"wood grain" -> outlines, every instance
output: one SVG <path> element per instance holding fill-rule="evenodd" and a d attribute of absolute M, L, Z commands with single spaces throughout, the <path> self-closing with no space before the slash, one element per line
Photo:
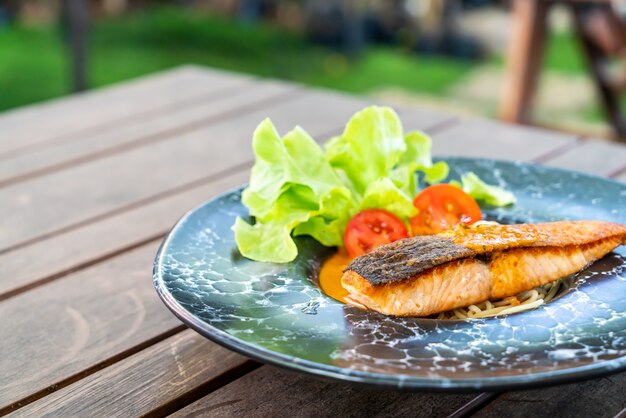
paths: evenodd
<path fill-rule="evenodd" d="M 540 129 L 506 124 L 499 122 L 480 119 L 476 119 L 457 124 L 437 134 L 434 139 L 433 152 L 438 155 L 465 156 L 484 158 L 520 160 L 524 161 L 533 160 L 545 155 L 574 144 L 575 140 L 572 136 Z"/>
<path fill-rule="evenodd" d="M 415 130 L 430 131 L 438 131 L 458 122 L 458 117 L 423 107 L 403 105 L 396 105 L 387 101 L 377 102 L 371 102 L 371 100 L 363 97 L 359 97 L 367 104 L 376 104 L 380 106 L 388 106 L 394 109 L 401 119 L 403 127 L 405 133 Z M 344 124 L 348 121 L 346 120 Z"/>
<path fill-rule="evenodd" d="M 128 90 L 144 89 L 163 82 L 167 83 L 167 78 L 179 77 L 173 73 L 192 71 L 198 67 L 190 65 L 184 65 L 176 68 L 154 73 L 140 77 L 119 82 L 105 87 L 95 88 L 87 92 L 44 101 L 33 104 L 4 111 L 0 115 L 0 123 L 5 128 L 11 128 L 31 122 L 42 114 L 48 114 L 53 115 L 62 113 L 67 109 L 76 108 L 79 104 L 89 105 L 90 102 L 96 102 L 95 97 L 104 95 L 109 98 L 118 96 Z"/>
<path fill-rule="evenodd" d="M 259 81 L 254 83 L 242 83 L 228 94 L 220 94 L 210 95 L 203 99 L 181 104 L 165 112 L 157 112 L 143 117 L 139 117 L 122 125 L 111 124 L 88 135 L 75 137 L 70 140 L 53 142 L 10 158 L 0 159 L 0 187 L 9 183 L 46 174 L 73 165 L 80 164 L 135 147 L 142 146 L 220 121 L 224 121 L 237 115 L 262 106 L 267 106 L 272 100 L 287 101 L 287 94 L 296 94 L 297 90 L 294 86 L 281 83 Z"/>
<path fill-rule="evenodd" d="M 186 330 L 159 343 L 18 410 L 9 416 L 21 417 L 38 416 L 49 414 L 56 416 L 96 416 L 117 417 L 142 416 L 156 410 L 160 411 L 160 415 L 187 403 L 186 399 L 198 392 L 206 393 L 212 389 L 223 386 L 255 366 L 248 359 L 215 344 L 191 330 Z"/>
<path fill-rule="evenodd" d="M 445 417 L 476 396 L 469 394 L 438 394 L 370 389 L 339 382 L 320 380 L 311 376 L 289 372 L 269 366 L 263 366 L 175 413 L 173 417 L 195 417 L 204 416 L 221 417 L 244 416 L 280 416 L 317 417 L 321 416 L 382 417 L 402 416 L 421 417 Z"/>
<path fill-rule="evenodd" d="M 184 103 L 163 112 L 156 112 L 133 120 L 121 125 L 111 124 L 88 135 L 73 137 L 68 140 L 52 142 L 10 158 L 0 159 L 0 186 L 49 173 L 73 165 L 83 163 L 134 147 L 143 146 L 188 131 L 236 116 L 252 109 L 270 105 L 273 102 L 285 102 L 303 93 L 300 88 L 293 84 L 270 81 L 249 80 L 238 84 L 226 94 L 217 94 Z M 397 109 L 405 122 L 407 130 L 428 128 L 449 120 L 449 117 L 433 111 L 408 108 Z M 365 107 L 369 102 L 345 95 L 346 100 L 351 101 L 359 100 Z"/>
<path fill-rule="evenodd" d="M 250 143 L 251 134 L 260 121 L 269 115 L 283 134 L 299 122 L 313 135 L 318 136 L 338 128 L 362 103 L 356 100 L 350 102 L 341 96 L 334 100 L 326 94 L 308 94 L 294 100 L 277 104 L 180 135 L 175 135 L 146 147 L 132 149 L 94 161 L 0 189 L 0 200 L 3 204 L 3 212 L 0 218 L 0 252 L 16 244 L 72 226 L 177 188 L 196 180 L 222 171 L 253 159 Z"/>
<path fill-rule="evenodd" d="M 626 146 L 618 144 L 614 144 L 598 141 L 600 140 L 587 140 L 577 147 L 567 151 L 546 162 L 546 165 L 571 169 L 584 172 L 608 176 L 622 169 L 626 168 Z"/>
<path fill-rule="evenodd" d="M 0 303 L 0 340 L 2 344 L 2 355 L 0 359 L 0 410 L 33 394 L 46 390 L 52 391 L 56 385 L 150 340 L 180 326 L 179 322 L 160 301 L 155 294 L 151 278 L 151 267 L 159 242 L 153 242 L 108 261 L 7 300 Z"/>
<path fill-rule="evenodd" d="M 590 417 L 612 417 L 626 407 L 626 373 L 622 373 L 606 378 L 596 379 L 584 382 L 520 392 L 509 392 L 500 396 L 497 400 L 488 405 L 476 414 L 477 417 L 485 418 L 494 417 L 517 417 L 550 416 L 565 417 L 569 416 Z"/>
<path fill-rule="evenodd" d="M 183 101 L 224 90 L 250 79 L 249 77 L 191 66 L 185 66 L 174 70 L 115 86 L 73 96 L 68 98 L 9 112 L 0 118 L 0 157 L 50 141 L 60 140 L 70 135 L 84 135 L 112 123 L 121 124 L 139 115 L 154 111 L 162 111 L 172 107 Z"/>
<path fill-rule="evenodd" d="M 243 167 L 234 173 L 207 180 L 191 187 L 178 190 L 173 194 L 124 212 L 33 244 L 17 251 L 0 254 L 0 299 L 25 290 L 37 284 L 54 279 L 73 271 L 164 235 L 185 212 L 217 194 L 246 182 L 248 178 L 248 169 Z"/>

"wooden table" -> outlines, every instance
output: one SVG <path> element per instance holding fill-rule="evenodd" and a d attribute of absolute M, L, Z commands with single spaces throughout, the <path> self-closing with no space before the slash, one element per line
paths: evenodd
<path fill-rule="evenodd" d="M 209 341 L 183 326 L 163 305 L 152 288 L 151 265 L 162 236 L 186 210 L 246 180 L 253 161 L 250 140 L 254 127 L 268 115 L 283 133 L 298 123 L 322 141 L 339 131 L 352 113 L 368 104 L 370 100 L 300 86 L 193 67 L 184 67 L 98 91 L 0 114 L 0 413 L 22 416 L 125 416 L 146 415 L 285 416 L 351 415 L 412 416 L 504 416 L 564 415 L 613 416 L 626 408 L 626 372 L 601 379 L 545 389 L 497 394 L 441 394 L 382 391 L 322 380 L 258 364 Z M 511 126 L 489 120 L 463 120 L 431 110 L 399 109 L 408 129 L 424 129 L 434 135 L 434 153 L 531 161 L 626 179 L 626 147 L 525 127 Z"/>

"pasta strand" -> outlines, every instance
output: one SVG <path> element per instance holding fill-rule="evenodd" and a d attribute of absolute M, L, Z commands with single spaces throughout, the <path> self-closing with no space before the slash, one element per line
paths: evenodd
<path fill-rule="evenodd" d="M 457 319 L 480 318 L 490 317 L 521 312 L 534 309 L 552 300 L 558 295 L 560 291 L 568 288 L 572 281 L 571 277 L 561 279 L 536 288 L 531 290 L 522 292 L 515 296 L 493 301 L 486 301 L 478 304 L 474 304 L 464 308 L 459 308 L 449 311 L 440 313 L 436 319 Z"/>

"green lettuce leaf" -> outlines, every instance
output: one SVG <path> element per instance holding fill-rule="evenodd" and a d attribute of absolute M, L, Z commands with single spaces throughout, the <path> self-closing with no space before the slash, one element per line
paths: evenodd
<path fill-rule="evenodd" d="M 483 181 L 473 172 L 469 172 L 461 176 L 461 184 L 454 182 L 459 186 L 468 194 L 478 201 L 495 206 L 505 206 L 513 204 L 516 202 L 516 198 L 514 194 L 500 187 L 488 184 Z"/>
<path fill-rule="evenodd" d="M 409 133 L 404 137 L 407 145 L 407 151 L 403 156 L 399 163 L 400 166 L 409 166 L 424 174 L 424 179 L 427 183 L 432 184 L 438 183 L 446 179 L 449 173 L 449 165 L 443 161 L 433 164 L 431 155 L 432 141 L 430 137 L 424 133 L 416 131 Z"/>
<path fill-rule="evenodd" d="M 280 223 L 258 223 L 251 225 L 238 217 L 235 222 L 233 229 L 235 233 L 236 242 L 240 253 L 246 257 L 256 261 L 283 263 L 291 261 L 297 256 L 298 250 L 290 234 L 291 230 L 286 224 Z"/>
<path fill-rule="evenodd" d="M 399 117 L 391 108 L 372 106 L 357 113 L 351 118 L 341 136 L 334 138 L 326 144 L 326 154 L 331 166 L 341 172 L 343 177 L 348 183 L 348 187 L 355 193 L 357 197 L 361 197 L 370 183 L 388 176 L 406 150 L 406 146 Z"/>
<path fill-rule="evenodd" d="M 293 232 L 294 236 L 301 235 L 310 235 L 325 246 L 343 246 L 343 235 L 347 224 L 350 219 L 356 212 L 356 208 L 351 193 L 345 189 L 338 188 L 333 190 L 321 199 L 319 210 L 305 222 L 298 225 Z"/>
<path fill-rule="evenodd" d="M 364 196 L 359 205 L 359 211 L 367 209 L 383 209 L 388 211 L 405 220 L 417 214 L 417 210 L 413 204 L 413 199 L 396 186 L 390 178 L 382 178 L 370 184 L 367 188 Z"/>
<path fill-rule="evenodd" d="M 344 187 L 340 179 L 328 163 L 321 148 L 303 129 L 297 127 L 281 139 L 271 121 L 267 118 L 256 129 L 253 138 L 253 148 L 256 158 L 256 162 L 252 169 L 249 185 L 244 192 L 242 198 L 243 203 L 250 209 L 250 214 L 262 220 L 289 184 L 299 184 L 308 186 L 312 192 L 312 199 L 317 201 L 330 190 L 336 187 Z"/>
<path fill-rule="evenodd" d="M 432 141 L 424 132 L 409 132 L 405 137 L 405 141 L 407 149 L 390 175 L 395 184 L 410 196 L 416 195 L 418 191 L 418 172 L 422 173 L 426 182 L 430 184 L 438 183 L 444 180 L 449 174 L 449 168 L 448 164 L 444 162 L 440 162 L 433 164 L 431 155 Z"/>
<path fill-rule="evenodd" d="M 357 113 L 351 118 L 342 134 L 328 141 L 325 147 L 328 160 L 333 168 L 337 171 L 344 182 L 353 193 L 353 202 L 358 211 L 371 208 L 388 210 L 405 222 L 417 212 L 412 203 L 412 199 L 417 190 L 417 169 L 431 170 L 432 164 L 430 153 L 431 140 L 424 133 L 412 133 L 404 136 L 401 123 L 397 114 L 391 108 L 371 106 Z M 440 171 L 442 167 L 438 166 L 432 172 Z M 350 217 L 357 213 L 352 211 Z M 444 169 L 447 176 L 447 165 Z"/>
<path fill-rule="evenodd" d="M 323 151 L 305 131 L 298 127 L 281 138 L 271 122 L 267 119 L 256 128 L 253 139 L 253 147 L 256 157 L 249 185 L 243 192 L 242 201 L 249 209 L 250 214 L 256 218 L 256 223 L 251 225 L 238 218 L 233 228 L 236 241 L 241 254 L 256 261 L 285 262 L 293 260 L 297 254 L 297 249 L 290 235 L 294 228 L 316 216 L 336 212 L 329 221 L 339 218 L 347 218 L 350 206 L 346 205 L 342 211 L 337 211 L 337 207 L 324 202 L 336 196 L 344 196 L 344 200 L 350 201 L 350 193 L 326 159 Z M 331 245 L 339 245 L 335 239 Z"/>

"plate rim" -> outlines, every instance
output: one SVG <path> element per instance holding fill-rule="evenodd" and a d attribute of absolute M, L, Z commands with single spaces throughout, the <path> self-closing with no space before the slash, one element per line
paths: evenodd
<path fill-rule="evenodd" d="M 398 373 L 389 374 L 348 369 L 344 367 L 328 365 L 270 350 L 263 347 L 240 339 L 196 317 L 182 306 L 165 287 L 161 271 L 164 252 L 173 236 L 189 217 L 197 211 L 210 203 L 243 190 L 247 182 L 216 195 L 197 205 L 181 216 L 164 238 L 157 251 L 153 265 L 153 284 L 158 295 L 169 310 L 181 321 L 195 331 L 219 345 L 260 362 L 289 370 L 294 370 L 322 378 L 390 389 L 423 390 L 442 392 L 465 392 L 517 390 L 571 383 L 605 376 L 626 370 L 626 355 L 614 359 L 595 361 L 585 365 L 556 370 L 521 375 L 462 378 L 417 377 Z M 604 176 L 517 160 L 510 160 L 449 156 L 435 156 L 432 160 L 457 160 L 479 162 L 494 162 L 518 166 L 529 166 L 588 177 L 604 182 L 608 182 L 626 188 L 625 183 Z"/>

